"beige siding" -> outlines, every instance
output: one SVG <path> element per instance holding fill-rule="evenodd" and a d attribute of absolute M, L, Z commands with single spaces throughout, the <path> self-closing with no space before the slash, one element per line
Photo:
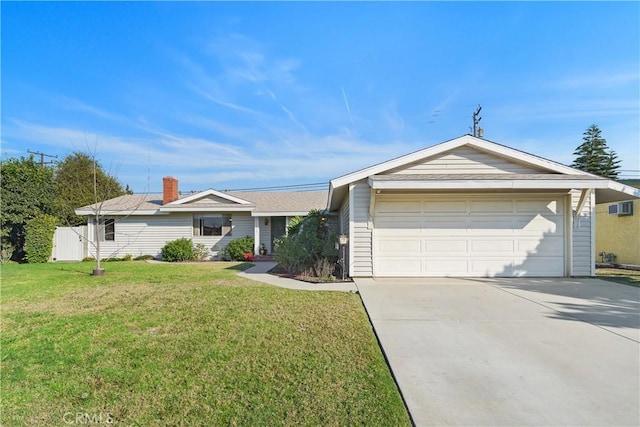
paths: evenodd
<path fill-rule="evenodd" d="M 339 232 L 344 235 L 349 236 L 349 198 L 347 197 L 343 202 L 340 208 L 339 213 Z M 349 247 L 350 243 L 348 243 L 345 248 L 344 252 L 345 256 L 344 264 L 345 268 L 345 274 L 349 276 Z"/>
<path fill-rule="evenodd" d="M 592 246 L 593 242 L 592 235 L 592 215 L 591 211 L 593 198 L 589 198 L 578 216 L 574 218 L 572 245 L 572 267 L 571 276 L 590 276 L 593 274 L 594 260 L 592 257 Z M 582 192 L 574 190 L 571 194 L 572 204 L 572 215 L 577 207 Z"/>
<path fill-rule="evenodd" d="M 130 254 L 134 256 L 147 255 L 160 256 L 161 249 L 167 242 L 184 237 L 191 238 L 192 234 L 192 215 L 179 213 L 165 216 L 133 216 L 115 220 L 115 241 L 101 241 L 101 258 L 120 257 Z M 94 228 L 93 221 L 89 221 L 89 234 L 92 243 L 94 242 Z M 96 257 L 95 245 L 91 243 L 89 247 L 89 256 Z"/>
<path fill-rule="evenodd" d="M 352 187 L 353 192 L 352 197 L 353 206 L 351 208 L 352 216 L 351 223 L 353 227 L 352 236 L 352 242 L 353 246 L 352 251 L 353 256 L 351 276 L 356 277 L 369 277 L 373 275 L 372 249 L 372 231 L 369 227 L 370 188 L 366 180 L 361 180 Z"/>
<path fill-rule="evenodd" d="M 460 147 L 433 157 L 426 159 L 385 172 L 384 174 L 440 174 L 444 173 L 457 174 L 482 173 L 492 174 L 499 173 L 521 174 L 538 173 L 542 171 L 523 164 L 513 162 L 498 156 L 490 155 L 479 150 L 468 147 Z"/>

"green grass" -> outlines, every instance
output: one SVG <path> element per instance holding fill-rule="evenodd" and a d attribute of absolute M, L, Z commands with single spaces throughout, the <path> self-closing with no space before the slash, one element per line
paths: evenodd
<path fill-rule="evenodd" d="M 622 269 L 608 268 L 597 268 L 596 271 L 596 276 L 599 278 L 631 286 L 640 287 L 640 271 Z"/>
<path fill-rule="evenodd" d="M 113 421 L 117 425 L 344 425 L 349 424 L 410 425 L 409 418 L 381 353 L 358 296 L 349 293 L 294 291 L 260 284 L 235 275 L 247 264 L 215 263 L 169 265 L 140 262 L 105 263 L 105 277 L 91 277 L 92 263 L 2 266 L 2 376 L 1 425 L 63 425 L 70 421 Z"/>

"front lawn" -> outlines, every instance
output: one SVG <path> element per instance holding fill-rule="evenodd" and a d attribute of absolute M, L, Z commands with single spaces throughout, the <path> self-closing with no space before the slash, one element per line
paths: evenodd
<path fill-rule="evenodd" d="M 620 283 L 633 286 L 640 287 L 640 271 L 623 269 L 607 268 L 596 268 L 596 274 L 597 278 L 603 279 Z"/>
<path fill-rule="evenodd" d="M 105 263 L 105 277 L 90 277 L 93 264 L 83 263 L 2 266 L 2 392 L 0 425 L 60 425 L 101 421 L 124 425 L 344 425 L 349 424 L 410 425 L 409 418 L 386 365 L 358 296 L 349 293 L 294 291 L 263 285 L 235 275 L 246 263 L 152 264 L 140 262 Z"/>

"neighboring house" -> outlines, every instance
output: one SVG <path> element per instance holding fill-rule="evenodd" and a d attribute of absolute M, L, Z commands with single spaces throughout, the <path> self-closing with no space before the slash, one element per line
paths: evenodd
<path fill-rule="evenodd" d="M 467 135 L 334 179 L 330 182 L 328 208 L 338 214 L 340 231 L 348 237 L 348 274 L 352 277 L 399 276 L 542 277 L 591 276 L 595 274 L 595 204 L 640 198 L 640 190 L 508 147 Z"/>
<path fill-rule="evenodd" d="M 291 192 L 222 192 L 211 189 L 184 196 L 179 196 L 178 179 L 166 176 L 163 180 L 163 195 L 126 195 L 105 201 L 100 208 L 101 221 L 99 231 L 102 257 L 121 257 L 127 254 L 135 256 L 144 255 L 160 256 L 161 249 L 167 242 L 184 237 L 207 246 L 213 258 L 218 256 L 220 251 L 233 239 L 249 236 L 254 238 L 255 254 L 263 243 L 270 255 L 274 240 L 284 234 L 291 217 L 306 215 L 311 209 L 325 209 L 327 197 L 327 191 Z M 88 216 L 88 235 L 91 242 L 95 241 L 96 205 L 91 205 L 77 209 L 75 214 Z M 95 256 L 95 245 L 89 244 L 89 256 Z"/>
<path fill-rule="evenodd" d="M 640 200 L 627 199 L 619 202 L 612 202 L 596 204 L 596 260 L 606 262 L 631 265 L 640 265 Z M 640 181 L 620 180 L 625 184 L 640 188 Z"/>

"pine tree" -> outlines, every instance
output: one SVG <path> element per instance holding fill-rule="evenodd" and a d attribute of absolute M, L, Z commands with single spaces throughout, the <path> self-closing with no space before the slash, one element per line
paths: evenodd
<path fill-rule="evenodd" d="M 597 125 L 593 124 L 583 133 L 583 143 L 573 152 L 576 158 L 571 166 L 589 173 L 612 179 L 618 178 L 618 171 L 620 162 L 617 158 L 615 151 L 609 149 L 606 140 L 601 135 L 601 131 Z"/>

